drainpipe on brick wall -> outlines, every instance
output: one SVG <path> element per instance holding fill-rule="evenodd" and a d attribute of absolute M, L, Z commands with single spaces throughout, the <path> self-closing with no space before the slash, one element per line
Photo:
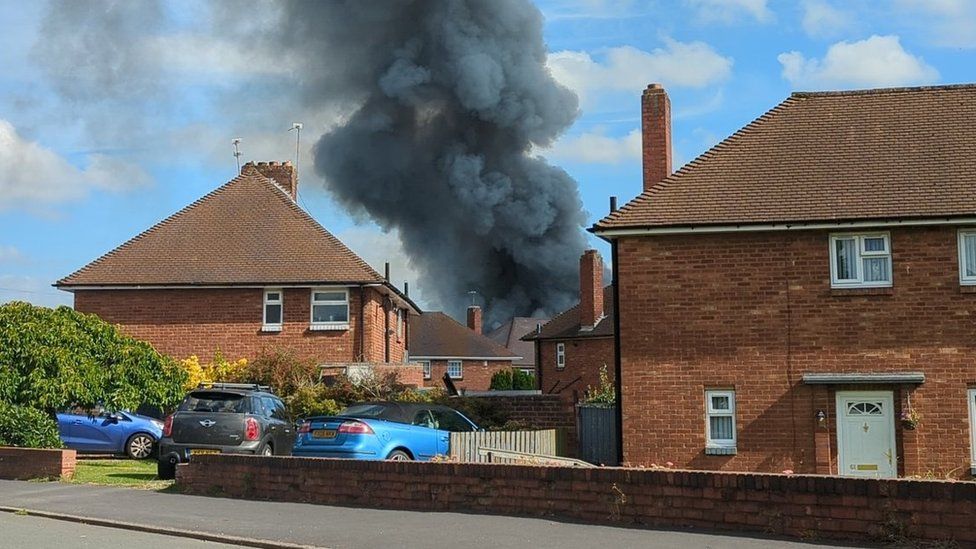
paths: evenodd
<path fill-rule="evenodd" d="M 365 356 L 365 332 L 364 328 L 365 320 L 364 322 L 365 312 L 365 287 L 360 284 L 359 291 L 360 303 L 359 326 L 359 336 L 360 342 L 359 356 L 361 361 L 368 362 Z"/>
<path fill-rule="evenodd" d="M 392 301 L 390 297 L 386 297 L 383 302 L 383 306 L 382 307 L 384 315 L 384 341 L 385 345 L 384 352 L 384 363 L 390 363 L 390 332 L 389 305 Z"/>
<path fill-rule="evenodd" d="M 622 464 L 624 454 L 623 450 L 622 387 L 621 364 L 620 323 L 621 316 L 619 294 L 620 283 L 619 276 L 618 245 L 618 239 L 611 240 L 613 298 L 614 316 L 614 342 L 615 356 L 614 363 L 615 379 L 614 383 L 615 391 L 615 404 L 616 408 L 615 419 L 617 434 L 617 458 L 618 464 Z"/>
<path fill-rule="evenodd" d="M 541 352 L 541 348 L 542 342 L 538 340 L 534 340 L 535 353 L 535 357 L 537 384 L 537 389 L 541 391 L 543 387 L 542 382 L 542 373 Z"/>

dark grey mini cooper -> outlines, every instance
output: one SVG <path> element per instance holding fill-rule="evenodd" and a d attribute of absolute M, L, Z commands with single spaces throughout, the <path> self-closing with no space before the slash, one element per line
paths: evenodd
<path fill-rule="evenodd" d="M 221 453 L 271 455 L 290 455 L 296 436 L 294 425 L 287 416 L 283 402 L 265 386 L 246 384 L 215 383 L 202 385 L 188 394 L 175 413 L 166 418 L 161 439 L 158 444 L 158 475 L 161 480 L 175 478 L 176 464 L 189 462 L 196 455 Z"/>

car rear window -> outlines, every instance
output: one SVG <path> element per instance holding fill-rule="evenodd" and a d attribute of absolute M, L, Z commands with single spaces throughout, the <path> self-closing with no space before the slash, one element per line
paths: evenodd
<path fill-rule="evenodd" d="M 246 398 L 240 394 L 216 392 L 193 392 L 188 395 L 180 406 L 179 411 L 242 413 L 245 412 Z"/>
<path fill-rule="evenodd" d="M 337 415 L 358 418 L 373 418 L 394 420 L 395 413 L 388 406 L 376 404 L 362 404 L 350 406 L 340 411 Z"/>

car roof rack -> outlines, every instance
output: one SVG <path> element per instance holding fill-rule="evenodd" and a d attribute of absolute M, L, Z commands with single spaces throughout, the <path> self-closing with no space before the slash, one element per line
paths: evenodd
<path fill-rule="evenodd" d="M 201 382 L 197 388 L 200 389 L 238 389 L 262 391 L 270 392 L 270 388 L 269 386 L 252 383 L 235 383 L 213 382 Z"/>

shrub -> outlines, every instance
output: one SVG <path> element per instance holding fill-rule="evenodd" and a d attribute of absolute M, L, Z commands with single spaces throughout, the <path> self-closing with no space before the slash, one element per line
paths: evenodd
<path fill-rule="evenodd" d="M 583 401 L 586 404 L 602 406 L 612 406 L 616 405 L 615 388 L 609 377 L 605 363 L 600 370 L 598 387 L 588 386 Z"/>
<path fill-rule="evenodd" d="M 512 386 L 514 390 L 532 390 L 536 389 L 536 381 L 534 376 L 519 369 L 513 369 L 513 377 Z"/>
<path fill-rule="evenodd" d="M 11 302 L 0 306 L 0 401 L 16 405 L 27 406 L 44 411 L 53 419 L 55 411 L 70 405 L 89 407 L 101 405 L 109 409 L 135 409 L 143 404 L 165 407 L 178 403 L 184 395 L 183 387 L 187 374 L 175 361 L 158 353 L 147 343 L 128 337 L 117 328 L 94 315 L 80 313 L 64 306 L 52 309 L 21 302 Z"/>
<path fill-rule="evenodd" d="M 302 387 L 314 384 L 319 378 L 319 369 L 314 361 L 299 359 L 292 351 L 284 349 L 275 349 L 269 353 L 265 353 L 260 355 L 248 364 L 242 380 L 247 382 L 268 385 L 280 396 L 290 395 Z"/>
<path fill-rule="evenodd" d="M 60 439 L 56 420 L 44 412 L 36 409 L 24 406 L 18 406 L 0 402 L 0 446 L 11 446 L 33 448 L 61 448 L 62 444 Z"/>
<path fill-rule="evenodd" d="M 283 398 L 291 418 L 298 418 L 322 415 L 336 415 L 343 406 L 335 400 L 329 397 L 329 388 L 321 384 L 311 384 L 299 388 L 291 394 Z"/>
<path fill-rule="evenodd" d="M 198 386 L 202 383 L 223 382 L 244 382 L 246 377 L 248 361 L 244 358 L 232 362 L 226 359 L 218 348 L 213 358 L 208 364 L 200 364 L 199 358 L 195 355 L 181 361 L 181 365 L 187 373 L 187 378 L 183 388 L 188 391 Z"/>
<path fill-rule="evenodd" d="M 493 374 L 490 384 L 490 390 L 511 390 L 513 387 L 513 370 L 505 369 L 507 370 L 501 370 Z"/>

